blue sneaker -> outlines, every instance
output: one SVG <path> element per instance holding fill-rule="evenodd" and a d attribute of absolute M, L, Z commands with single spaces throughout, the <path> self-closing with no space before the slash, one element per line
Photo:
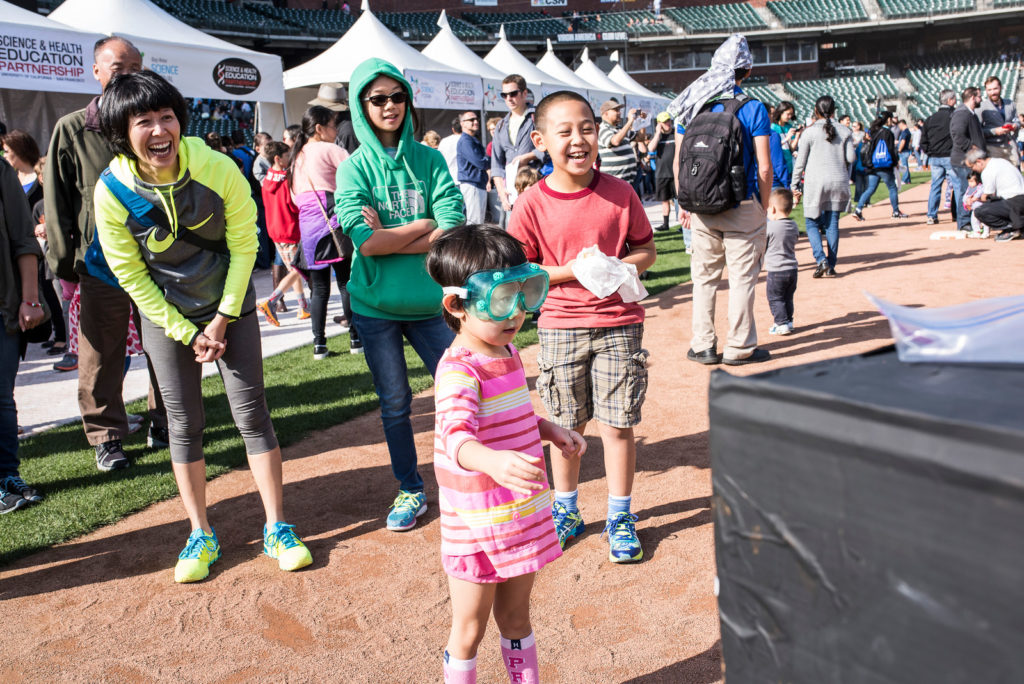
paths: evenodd
<path fill-rule="evenodd" d="M 391 506 L 391 511 L 387 518 L 386 529 L 394 531 L 405 531 L 415 527 L 417 518 L 425 513 L 427 509 L 425 492 L 412 492 L 401 490 Z"/>
<path fill-rule="evenodd" d="M 220 545 L 213 530 L 208 536 L 201 528 L 197 528 L 190 535 L 185 547 L 180 554 L 175 569 L 174 577 L 175 582 L 182 583 L 195 582 L 206 578 L 209 573 L 209 566 L 221 557 Z"/>
<path fill-rule="evenodd" d="M 584 530 L 585 526 L 579 511 L 569 511 L 564 505 L 557 501 L 552 504 L 552 514 L 560 545 L 563 550 L 571 539 L 579 536 Z"/>
<path fill-rule="evenodd" d="M 610 546 L 609 561 L 616 563 L 630 563 L 640 561 L 643 557 L 643 551 L 635 530 L 635 524 L 638 519 L 636 515 L 625 512 L 614 513 L 608 521 L 602 535 L 607 534 Z"/>
<path fill-rule="evenodd" d="M 264 526 L 264 553 L 270 557 L 278 560 L 280 569 L 286 571 L 293 571 L 312 564 L 312 558 L 308 549 L 294 532 L 294 526 L 283 522 L 278 522 L 271 526 Z"/>

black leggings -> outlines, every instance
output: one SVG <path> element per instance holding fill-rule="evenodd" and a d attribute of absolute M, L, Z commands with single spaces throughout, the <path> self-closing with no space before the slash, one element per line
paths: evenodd
<path fill-rule="evenodd" d="M 328 267 L 308 271 L 311 294 L 310 305 L 311 322 L 314 346 L 326 344 L 326 323 L 327 307 L 330 296 L 331 273 L 333 269 L 341 296 L 343 315 L 351 327 L 351 317 L 350 300 L 346 285 L 350 276 L 351 262 L 349 258 L 339 262 L 335 262 Z M 354 339 L 358 339 L 352 327 L 351 332 Z"/>

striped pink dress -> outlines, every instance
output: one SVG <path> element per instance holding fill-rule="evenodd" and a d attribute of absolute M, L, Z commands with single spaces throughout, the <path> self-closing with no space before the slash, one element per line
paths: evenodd
<path fill-rule="evenodd" d="M 474 440 L 494 450 L 513 450 L 544 458 L 538 426 L 539 417 L 534 412 L 522 363 L 515 347 L 509 344 L 510 358 L 496 359 L 458 347 L 449 348 L 438 364 L 435 383 L 435 434 L 434 467 L 439 490 L 443 555 L 466 556 L 484 552 L 500 577 L 510 578 L 536 571 L 562 554 L 551 516 L 551 494 L 545 477 L 543 490 L 527 495 L 516 493 L 496 483 L 487 475 L 462 468 L 454 458 L 463 442 Z"/>

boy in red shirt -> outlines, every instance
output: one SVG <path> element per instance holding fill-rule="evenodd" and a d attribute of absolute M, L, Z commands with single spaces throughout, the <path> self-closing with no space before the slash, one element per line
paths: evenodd
<path fill-rule="evenodd" d="M 267 322 L 275 326 L 280 326 L 276 313 L 276 304 L 290 288 L 296 293 L 299 304 L 298 318 L 304 320 L 310 317 L 303 287 L 303 278 L 299 270 L 303 266 L 298 261 L 302 252 L 298 248 L 300 237 L 297 208 L 292 199 L 286 172 L 288 166 L 290 149 L 284 142 L 272 141 L 264 144 L 260 153 L 273 162 L 260 187 L 265 209 L 268 234 L 274 243 L 281 259 L 288 268 L 288 274 L 280 281 L 270 297 L 257 303 L 257 308 L 265 315 Z"/>
<path fill-rule="evenodd" d="M 593 111 L 586 99 L 571 91 L 559 91 L 544 98 L 535 110 L 535 130 L 530 134 L 537 149 L 549 153 L 554 171 L 524 193 L 514 205 L 507 231 L 523 243 L 527 258 L 540 264 L 549 274 L 551 287 L 538 321 L 540 341 L 538 391 L 553 423 L 581 433 L 590 419 L 597 419 L 602 444 L 609 490 L 607 525 L 611 562 L 636 562 L 644 557 L 630 508 L 636 455 L 633 426 L 639 424 L 647 383 L 647 351 L 642 348 L 644 309 L 637 303 L 625 303 L 617 292 L 600 299 L 577 281 L 571 267 L 581 249 L 596 244 L 602 253 L 632 264 L 642 273 L 656 261 L 652 228 L 639 198 L 628 183 L 593 169 L 598 155 L 597 125 Z M 578 457 L 553 460 L 552 469 L 555 497 L 552 512 L 562 547 L 585 528 L 576 503 L 580 461 Z"/>

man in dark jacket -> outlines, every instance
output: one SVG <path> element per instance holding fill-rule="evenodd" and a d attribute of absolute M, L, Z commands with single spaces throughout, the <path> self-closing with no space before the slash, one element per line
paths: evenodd
<path fill-rule="evenodd" d="M 86 266 L 86 254 L 94 238 L 93 192 L 100 175 L 115 156 L 98 129 L 98 96 L 84 109 L 66 115 L 57 122 L 49 146 L 44 177 L 44 199 L 48 247 L 47 258 L 52 271 L 65 280 L 79 283 L 80 311 L 79 317 L 78 400 L 87 440 L 95 448 L 97 467 L 104 471 L 129 467 L 120 441 L 142 424 L 129 420 L 122 397 L 128 323 L 131 312 L 131 300 L 124 291 L 104 281 Z M 103 89 L 116 74 L 141 71 L 141 55 L 134 45 L 122 38 L 110 37 L 97 41 L 94 51 L 93 73 Z M 152 421 L 148 439 L 149 446 L 167 447 L 166 417 L 154 374 L 150 372 L 149 412 Z"/>
<path fill-rule="evenodd" d="M 949 160 L 957 182 L 953 184 L 954 197 L 957 213 L 957 226 L 959 230 L 971 230 L 970 219 L 970 211 L 963 208 L 962 198 L 967 186 L 967 180 L 970 170 L 964 164 L 966 154 L 972 146 L 987 151 L 983 130 L 975 112 L 981 102 L 980 90 L 976 87 L 967 87 L 962 94 L 962 104 L 953 111 L 950 120 L 951 151 Z"/>
<path fill-rule="evenodd" d="M 942 194 L 943 180 L 951 184 L 955 183 L 950 162 L 952 143 L 950 135 L 950 118 L 957 100 L 954 91 L 950 89 L 943 89 L 939 95 L 939 109 L 925 121 L 921 134 L 920 147 L 928 157 L 931 170 L 931 185 L 927 210 L 927 225 L 935 225 L 938 221 L 938 211 Z"/>

